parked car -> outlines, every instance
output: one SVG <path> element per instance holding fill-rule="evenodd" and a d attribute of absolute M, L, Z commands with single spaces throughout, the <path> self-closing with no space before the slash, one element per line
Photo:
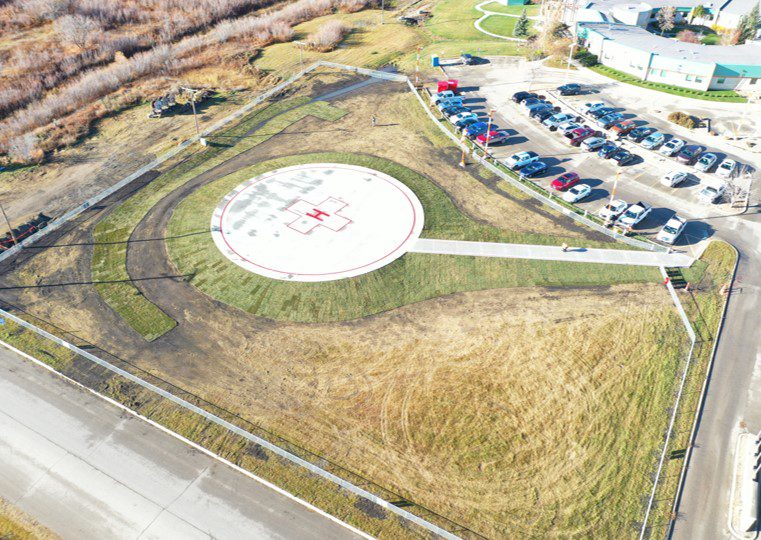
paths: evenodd
<path fill-rule="evenodd" d="M 456 124 L 460 121 L 469 118 L 478 118 L 476 114 L 469 110 L 463 112 L 457 113 L 449 117 L 449 121 L 454 124 Z"/>
<path fill-rule="evenodd" d="M 525 100 L 531 98 L 538 98 L 537 94 L 525 91 L 520 91 L 513 94 L 512 99 L 515 103 L 520 103 Z"/>
<path fill-rule="evenodd" d="M 465 65 L 472 65 L 474 62 L 474 58 L 471 54 L 467 53 L 463 53 L 462 55 L 461 53 L 460 59 L 461 63 Z"/>
<path fill-rule="evenodd" d="M 548 169 L 548 165 L 541 161 L 535 161 L 520 168 L 518 175 L 522 178 L 530 178 L 538 175 L 544 172 Z"/>
<path fill-rule="evenodd" d="M 624 166 L 634 160 L 635 155 L 623 148 L 619 148 L 611 157 L 619 166 Z"/>
<path fill-rule="evenodd" d="M 636 128 L 636 123 L 632 120 L 624 120 L 624 121 L 617 123 L 610 128 L 612 133 L 620 137 L 622 137 L 626 135 Z"/>
<path fill-rule="evenodd" d="M 721 177 L 726 178 L 732 178 L 736 173 L 738 166 L 736 161 L 726 157 L 716 169 L 716 174 Z"/>
<path fill-rule="evenodd" d="M 556 128 L 560 125 L 566 122 L 572 121 L 575 117 L 571 114 L 567 113 L 556 113 L 551 116 L 543 121 L 543 124 L 551 129 Z"/>
<path fill-rule="evenodd" d="M 548 101 L 540 101 L 525 107 L 525 111 L 530 114 L 533 111 L 537 109 L 544 109 L 553 107 L 552 103 Z"/>
<path fill-rule="evenodd" d="M 513 170 L 518 170 L 522 167 L 539 160 L 539 155 L 532 151 L 524 151 L 513 155 L 506 159 L 503 162 L 507 167 Z"/>
<path fill-rule="evenodd" d="M 722 183 L 716 183 L 714 184 L 710 184 L 706 186 L 699 192 L 698 197 L 701 202 L 712 204 L 720 202 L 726 190 L 726 184 Z"/>
<path fill-rule="evenodd" d="M 435 105 L 441 111 L 450 107 L 459 106 L 463 106 L 463 101 L 461 97 L 453 97 L 442 100 Z"/>
<path fill-rule="evenodd" d="M 698 156 L 702 151 L 703 147 L 696 145 L 686 145 L 677 155 L 677 161 L 688 165 L 692 165 L 696 160 Z"/>
<path fill-rule="evenodd" d="M 630 141 L 639 143 L 640 142 L 647 137 L 656 132 L 655 128 L 645 126 L 641 126 L 635 128 L 628 133 L 627 138 Z"/>
<path fill-rule="evenodd" d="M 569 189 L 564 193 L 562 197 L 565 201 L 570 203 L 574 203 L 578 202 L 586 197 L 591 193 L 592 189 L 588 184 L 577 184 Z"/>
<path fill-rule="evenodd" d="M 703 153 L 700 157 L 696 162 L 694 166 L 696 170 L 703 172 L 707 172 L 715 165 L 718 160 L 718 156 L 712 153 Z"/>
<path fill-rule="evenodd" d="M 597 132 L 587 127 L 582 127 L 574 130 L 570 132 L 565 134 L 565 137 L 569 139 L 571 146 L 579 147 L 582 142 L 586 139 L 593 136 L 599 136 L 599 132 Z"/>
<path fill-rule="evenodd" d="M 462 112 L 467 112 L 471 110 L 467 107 L 459 105 L 461 106 L 454 106 L 448 107 L 441 111 L 444 116 L 448 118 L 454 115 L 458 114 Z"/>
<path fill-rule="evenodd" d="M 652 210 L 652 206 L 649 204 L 641 201 L 631 206 L 617 219 L 616 223 L 621 227 L 631 229 L 643 221 Z"/>
<path fill-rule="evenodd" d="M 582 90 L 582 85 L 574 83 L 569 83 L 571 84 L 566 84 L 559 87 L 557 89 L 561 96 L 572 95 L 576 95 L 580 94 Z"/>
<path fill-rule="evenodd" d="M 455 128 L 459 131 L 466 130 L 470 126 L 476 123 L 478 123 L 481 121 L 476 117 L 469 117 L 460 121 L 455 124 Z"/>
<path fill-rule="evenodd" d="M 586 114 L 590 113 L 595 110 L 605 107 L 607 105 L 603 102 L 592 102 L 586 103 L 581 107 L 582 112 Z"/>
<path fill-rule="evenodd" d="M 684 140 L 676 138 L 672 138 L 661 147 L 658 151 L 661 154 L 665 156 L 672 156 L 679 153 L 686 144 Z"/>
<path fill-rule="evenodd" d="M 525 108 L 541 102 L 545 102 L 544 100 L 535 95 L 532 96 L 524 99 L 520 101 L 521 106 Z"/>
<path fill-rule="evenodd" d="M 565 190 L 575 185 L 580 181 L 580 177 L 577 173 L 573 172 L 568 172 L 561 175 L 552 181 L 550 185 L 556 190 L 561 191 Z"/>
<path fill-rule="evenodd" d="M 550 104 L 543 106 L 536 106 L 532 108 L 529 112 L 529 118 L 536 118 L 546 113 L 544 119 L 556 113 L 558 108 Z"/>
<path fill-rule="evenodd" d="M 490 145 L 498 144 L 504 142 L 509 138 L 508 132 L 504 130 L 491 130 L 488 135 L 485 133 L 480 134 L 477 138 L 477 141 L 481 144 L 486 144 L 487 140 Z"/>
<path fill-rule="evenodd" d="M 607 106 L 603 106 L 589 111 L 588 113 L 592 118 L 598 119 L 615 112 L 615 108 Z"/>
<path fill-rule="evenodd" d="M 674 187 L 685 182 L 689 177 L 688 173 L 681 171 L 673 171 L 668 173 L 661 178 L 661 184 L 667 187 Z"/>
<path fill-rule="evenodd" d="M 557 131 L 561 133 L 565 136 L 568 133 L 574 130 L 582 127 L 578 122 L 568 121 L 558 125 Z"/>
<path fill-rule="evenodd" d="M 470 138 L 474 138 L 481 134 L 486 132 L 489 128 L 489 125 L 485 122 L 479 121 L 467 127 L 465 131 L 466 135 Z M 491 128 L 497 128 L 493 123 Z"/>
<path fill-rule="evenodd" d="M 606 139 L 599 137 L 591 137 L 584 140 L 581 145 L 581 148 L 587 151 L 596 151 L 606 143 Z"/>
<path fill-rule="evenodd" d="M 608 129 L 612 127 L 616 124 L 623 120 L 623 113 L 611 113 L 602 117 L 597 120 L 597 124 L 605 129 Z"/>
<path fill-rule="evenodd" d="M 597 215 L 604 220 L 608 222 L 614 222 L 622 213 L 626 211 L 629 205 L 624 201 L 620 199 L 611 201 L 598 211 Z"/>
<path fill-rule="evenodd" d="M 611 157 L 621 148 L 613 142 L 607 140 L 598 150 L 598 156 L 607 159 Z"/>
<path fill-rule="evenodd" d="M 674 244 L 677 239 L 683 231 L 687 223 L 687 220 L 674 214 L 667 222 L 658 233 L 656 237 L 656 240 L 669 244 Z"/>
<path fill-rule="evenodd" d="M 455 92 L 450 90 L 440 92 L 431 95 L 430 101 L 431 105 L 436 105 L 440 102 L 446 99 L 454 98 L 456 96 Z"/>
<path fill-rule="evenodd" d="M 654 150 L 661 146 L 665 141 L 665 134 L 659 132 L 655 132 L 642 140 L 641 145 L 642 147 L 647 149 Z"/>

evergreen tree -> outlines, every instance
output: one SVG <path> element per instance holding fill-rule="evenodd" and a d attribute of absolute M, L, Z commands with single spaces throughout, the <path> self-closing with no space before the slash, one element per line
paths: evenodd
<path fill-rule="evenodd" d="M 742 17 L 739 23 L 738 28 L 740 32 L 738 43 L 744 43 L 755 38 L 758 28 L 761 27 L 761 16 L 759 4 L 755 5 L 750 12 Z"/>
<path fill-rule="evenodd" d="M 529 35 L 529 21 L 527 15 L 525 8 L 515 25 L 513 33 L 513 36 L 523 38 Z"/>

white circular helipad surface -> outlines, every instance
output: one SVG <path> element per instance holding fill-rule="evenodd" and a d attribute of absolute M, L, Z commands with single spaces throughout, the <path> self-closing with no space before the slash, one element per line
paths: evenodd
<path fill-rule="evenodd" d="M 253 178 L 238 186 L 223 199 L 212 216 L 211 230 L 214 241 L 223 254 L 238 265 L 254 273 L 275 279 L 312 282 L 333 280 L 356 276 L 379 268 L 402 256 L 417 239 L 424 223 L 422 205 L 409 188 L 389 175 L 367 168 L 341 164 L 322 163 L 296 166 L 275 170 Z"/>

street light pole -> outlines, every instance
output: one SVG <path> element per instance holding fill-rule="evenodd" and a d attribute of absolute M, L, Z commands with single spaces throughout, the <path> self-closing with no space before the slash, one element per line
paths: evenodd
<path fill-rule="evenodd" d="M 381 0 L 381 17 L 380 24 L 383 25 L 384 23 L 384 16 L 385 4 L 385 0 Z"/>
<path fill-rule="evenodd" d="M 567 84 L 570 72 L 572 59 L 574 50 L 578 43 L 574 41 L 570 46 L 569 56 L 568 57 L 567 68 L 565 76 L 564 84 Z"/>
<path fill-rule="evenodd" d="M 466 142 L 467 138 L 465 133 L 463 132 L 461 139 L 462 149 L 461 159 L 459 164 L 461 168 L 466 166 L 466 160 L 467 146 Z"/>
<path fill-rule="evenodd" d="M 1 203 L 0 206 L 0 212 L 2 212 L 5 221 L 8 227 L 10 235 L 14 245 L 18 244 L 17 240 L 10 222 L 4 209 Z"/>
<path fill-rule="evenodd" d="M 491 136 L 491 129 L 493 114 L 496 111 L 493 108 L 489 110 L 488 116 L 488 120 L 486 134 L 486 140 L 484 148 L 484 158 L 488 157 L 488 149 Z"/>

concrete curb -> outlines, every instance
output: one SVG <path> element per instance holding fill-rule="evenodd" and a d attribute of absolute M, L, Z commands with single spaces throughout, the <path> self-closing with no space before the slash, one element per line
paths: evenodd
<path fill-rule="evenodd" d="M 734 525 L 734 521 L 733 517 L 735 502 L 737 482 L 735 477 L 737 473 L 741 453 L 741 444 L 744 436 L 749 436 L 755 438 L 755 436 L 746 430 L 738 434 L 735 446 L 735 453 L 733 463 L 733 478 L 730 493 L 730 500 L 727 524 L 731 535 L 739 540 L 755 540 L 759 534 L 758 528 L 755 532 L 748 532 L 744 533 L 736 529 Z"/>

